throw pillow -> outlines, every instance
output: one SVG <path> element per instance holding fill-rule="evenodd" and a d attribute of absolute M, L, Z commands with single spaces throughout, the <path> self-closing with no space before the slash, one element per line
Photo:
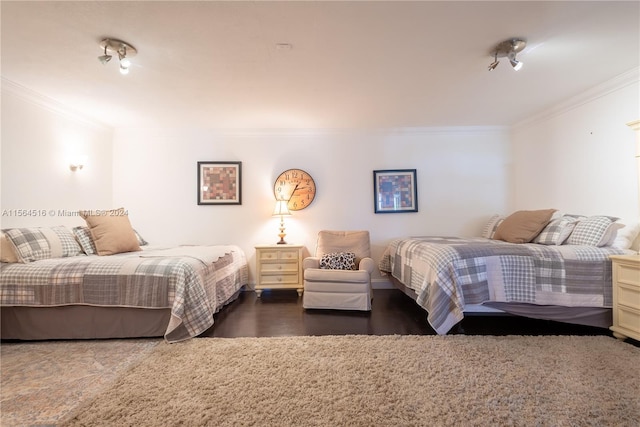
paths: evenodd
<path fill-rule="evenodd" d="M 533 243 L 548 245 L 561 245 L 570 235 L 574 229 L 578 219 L 571 217 L 565 216 L 560 218 L 551 220 L 547 226 L 534 238 Z"/>
<path fill-rule="evenodd" d="M 20 262 L 16 254 L 15 249 L 12 244 L 2 231 L 0 238 L 0 261 L 7 263 L 15 263 Z"/>
<path fill-rule="evenodd" d="M 349 252 L 340 252 L 338 253 L 331 253 L 323 255 L 320 261 L 320 268 L 323 269 L 346 270 L 356 270 L 355 259 L 355 253 Z"/>
<path fill-rule="evenodd" d="M 97 250 L 93 241 L 89 228 L 85 226 L 77 226 L 72 229 L 72 231 L 85 254 L 90 255 L 97 254 Z"/>
<path fill-rule="evenodd" d="M 93 242 L 95 245 L 98 255 L 110 255 L 125 252 L 139 251 L 141 250 L 138 240 L 129 220 L 128 216 L 124 208 L 107 211 L 100 215 L 92 215 L 91 212 L 83 211 L 79 212 L 80 216 L 85 220 L 90 230 Z"/>
<path fill-rule="evenodd" d="M 149 244 L 140 234 L 137 230 L 134 229 L 134 233 L 136 234 L 136 237 L 140 246 L 145 246 Z"/>
<path fill-rule="evenodd" d="M 504 217 L 498 214 L 494 214 L 489 220 L 483 229 L 481 236 L 488 239 L 492 239 L 498 226 L 501 224 L 504 219 Z"/>
<path fill-rule="evenodd" d="M 549 222 L 556 209 L 539 210 L 529 211 L 523 210 L 515 212 L 507 217 L 502 222 L 497 228 L 495 233 L 493 239 L 506 241 L 512 243 L 529 243 L 540 233 Z"/>
<path fill-rule="evenodd" d="M 82 254 L 82 250 L 72 233 L 65 226 L 57 226 L 45 228 L 18 228 L 3 230 L 7 238 L 15 249 L 15 253 L 19 262 L 26 263 L 45 259 L 76 256 Z"/>
<path fill-rule="evenodd" d="M 613 242 L 611 246 L 615 248 L 622 249 L 630 249 L 633 245 L 633 243 L 640 233 L 640 223 L 636 222 L 625 226 L 619 230 L 617 232 Z"/>
<path fill-rule="evenodd" d="M 72 230 L 77 240 L 84 252 L 88 255 L 97 254 L 97 250 L 93 241 L 89 228 L 85 226 L 76 226 Z M 143 246 L 148 245 L 148 242 L 134 229 L 139 246 Z"/>
<path fill-rule="evenodd" d="M 579 220 L 573 231 L 565 243 L 570 245 L 591 246 L 605 246 L 611 240 L 612 234 L 617 230 L 617 226 L 613 225 L 617 218 L 605 216 L 593 216 Z"/>

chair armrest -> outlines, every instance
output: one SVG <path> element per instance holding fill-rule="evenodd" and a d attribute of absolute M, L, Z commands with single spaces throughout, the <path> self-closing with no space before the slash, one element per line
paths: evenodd
<path fill-rule="evenodd" d="M 365 270 L 371 275 L 376 267 L 373 259 L 369 257 L 365 257 L 360 260 L 359 266 L 358 270 Z"/>
<path fill-rule="evenodd" d="M 303 260 L 302 266 L 303 270 L 305 270 L 309 268 L 319 268 L 320 264 L 320 258 L 316 257 L 308 257 Z"/>

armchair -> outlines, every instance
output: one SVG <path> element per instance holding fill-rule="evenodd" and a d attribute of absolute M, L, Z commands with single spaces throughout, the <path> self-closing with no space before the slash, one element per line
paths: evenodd
<path fill-rule="evenodd" d="M 371 275 L 375 267 L 370 251 L 370 239 L 368 231 L 332 231 L 324 230 L 319 232 L 315 256 L 304 258 L 303 263 L 304 291 L 303 298 L 303 308 L 308 309 L 333 309 L 370 311 L 372 295 L 371 288 Z M 329 254 L 344 254 L 351 253 L 355 254 L 354 269 L 342 269 L 321 267 L 321 260 L 331 260 Z M 339 256 L 333 258 L 342 260 L 345 258 Z"/>

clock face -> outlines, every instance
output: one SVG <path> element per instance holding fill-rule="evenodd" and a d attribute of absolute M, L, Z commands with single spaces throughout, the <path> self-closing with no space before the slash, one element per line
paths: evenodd
<path fill-rule="evenodd" d="M 315 197 L 316 191 L 315 183 L 312 177 L 306 172 L 300 169 L 290 169 L 281 173 L 277 178 L 274 184 L 274 194 L 277 200 L 288 200 L 288 209 L 292 211 L 297 211 L 305 208 L 311 204 Z"/>

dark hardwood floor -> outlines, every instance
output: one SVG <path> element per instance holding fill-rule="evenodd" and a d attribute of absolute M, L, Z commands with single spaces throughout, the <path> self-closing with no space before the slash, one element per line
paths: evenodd
<path fill-rule="evenodd" d="M 255 292 L 242 292 L 236 301 L 229 304 L 214 316 L 215 324 L 200 336 L 207 337 L 260 337 L 283 336 L 363 334 L 372 335 L 431 335 L 435 333 L 426 320 L 426 312 L 401 291 L 394 289 L 375 289 L 371 312 L 332 310 L 305 310 L 302 306 L 302 300 L 294 290 L 264 291 L 261 298 L 257 298 Z M 475 315 L 466 317 L 451 333 L 474 335 L 600 335 L 613 336 L 608 329 L 591 327 L 505 315 Z"/>

